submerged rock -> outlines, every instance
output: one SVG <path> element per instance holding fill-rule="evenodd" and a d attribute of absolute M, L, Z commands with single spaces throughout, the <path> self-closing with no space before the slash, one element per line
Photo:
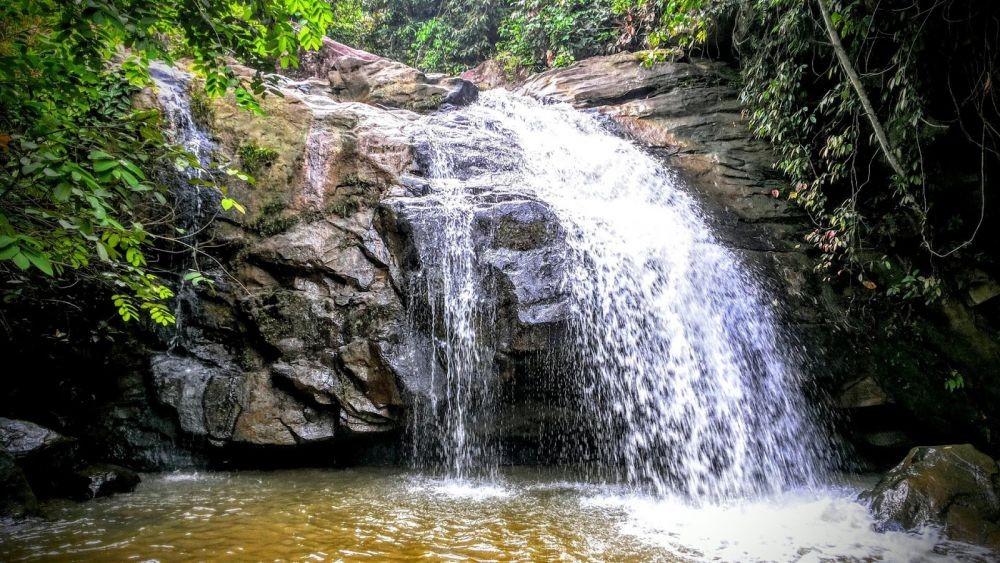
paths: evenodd
<path fill-rule="evenodd" d="M 868 503 L 883 529 L 915 529 L 928 525 L 942 526 L 946 535 L 952 539 L 987 545 L 994 549 L 1000 549 L 1000 469 L 996 461 L 968 444 L 913 448 L 899 465 L 889 471 L 873 489 L 862 494 L 861 499 Z"/>

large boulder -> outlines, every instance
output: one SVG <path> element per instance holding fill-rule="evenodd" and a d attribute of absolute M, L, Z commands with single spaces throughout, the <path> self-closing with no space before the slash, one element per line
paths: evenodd
<path fill-rule="evenodd" d="M 43 457 L 50 453 L 64 451 L 75 441 L 52 430 L 31 422 L 0 417 L 0 446 L 16 459 L 21 460 L 35 459 Z"/>
<path fill-rule="evenodd" d="M 981 544 L 1000 550 L 1000 469 L 996 461 L 968 444 L 913 448 L 900 464 L 887 473 L 873 489 L 862 494 L 862 500 L 868 502 L 882 529 L 914 529 L 929 525 L 941 526 L 947 536 L 953 539 Z"/>
<path fill-rule="evenodd" d="M 0 418 L 0 447 L 12 457 L 23 472 L 35 494 L 41 497 L 61 496 L 68 478 L 73 474 L 77 461 L 77 441 L 45 427 L 28 421 L 4 418 Z"/>
<path fill-rule="evenodd" d="M 440 74 L 428 74 L 399 62 L 387 59 L 325 39 L 322 47 L 315 53 L 305 54 L 304 68 L 315 76 L 328 80 L 331 93 L 337 98 L 417 111 L 429 111 L 437 109 L 445 104 L 458 105 L 468 104 L 476 99 L 478 91 L 474 84 L 462 78 L 450 77 Z"/>

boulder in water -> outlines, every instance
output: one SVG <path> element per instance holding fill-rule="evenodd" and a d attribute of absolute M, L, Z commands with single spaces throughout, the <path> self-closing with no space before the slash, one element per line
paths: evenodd
<path fill-rule="evenodd" d="M 119 466 L 107 464 L 88 465 L 76 472 L 70 485 L 72 489 L 68 492 L 70 497 L 79 500 L 88 500 L 100 497 L 109 496 L 113 494 L 130 492 L 134 490 L 141 480 L 138 474 L 133 471 Z"/>
<path fill-rule="evenodd" d="M 1000 468 L 995 460 L 968 444 L 913 448 L 902 462 L 886 474 L 873 489 L 862 494 L 861 499 L 867 501 L 883 529 L 914 529 L 929 525 L 942 526 L 946 535 L 952 539 L 987 545 L 995 549 L 1000 548 Z"/>
<path fill-rule="evenodd" d="M 0 445 L 17 460 L 39 457 L 49 452 L 67 447 L 73 440 L 43 426 L 27 421 L 4 418 L 0 418 Z"/>

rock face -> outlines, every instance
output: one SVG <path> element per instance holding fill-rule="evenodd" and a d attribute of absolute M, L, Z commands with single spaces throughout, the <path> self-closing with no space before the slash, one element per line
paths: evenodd
<path fill-rule="evenodd" d="M 153 393 L 195 446 L 223 452 L 239 446 L 290 447 L 396 432 L 404 425 L 409 390 L 404 383 L 426 368 L 415 364 L 408 340 L 400 260 L 390 252 L 380 210 L 383 199 L 406 192 L 408 179 L 418 171 L 412 137 L 419 115 L 410 110 L 427 111 L 476 99 L 476 88 L 464 80 L 424 74 L 404 65 L 328 41 L 320 51 L 307 59 L 305 79 L 284 84 L 284 96 L 269 96 L 263 101 L 264 118 L 239 110 L 233 99 L 205 100 L 195 117 L 224 157 L 239 160 L 248 148 L 272 155 L 255 173 L 255 184 L 232 180 L 229 191 L 249 209 L 246 215 L 231 214 L 213 222 L 203 243 L 217 246 L 218 269 L 208 271 L 214 281 L 214 292 L 181 287 L 182 307 L 173 347 L 153 355 L 150 365 Z"/>
<path fill-rule="evenodd" d="M 1000 550 L 1000 468 L 994 460 L 968 444 L 915 448 L 871 490 L 862 495 L 862 500 L 869 502 L 872 510 L 884 529 L 900 528 L 909 530 L 928 525 L 940 525 L 947 536 L 953 539 L 981 544 Z"/>

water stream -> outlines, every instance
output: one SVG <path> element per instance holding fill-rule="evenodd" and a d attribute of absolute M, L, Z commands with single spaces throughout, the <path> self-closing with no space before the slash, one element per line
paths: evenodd
<path fill-rule="evenodd" d="M 503 91 L 491 91 L 471 107 L 432 116 L 426 123 L 432 196 L 440 235 L 422 249 L 425 265 L 435 272 L 427 300 L 442 309 L 441 352 L 448 382 L 434 400 L 441 403 L 440 423 L 429 429 L 454 476 L 466 476 L 472 467 L 490 468 L 500 456 L 486 434 L 474 431 L 498 410 L 489 304 L 490 288 L 484 286 L 488 266 L 476 255 L 474 217 L 497 202 L 534 201 L 553 211 L 565 236 L 565 271 L 560 282 L 569 304 L 568 376 L 581 382 L 587 397 L 579 406 L 597 441 L 576 457 L 595 461 L 608 480 L 626 483 L 658 495 L 677 494 L 696 500 L 724 500 L 785 491 L 793 486 L 813 486 L 822 482 L 836 452 L 815 427 L 814 415 L 803 396 L 799 347 L 778 327 L 770 301 L 737 255 L 717 242 L 695 202 L 665 166 L 630 142 L 609 133 L 597 118 L 563 105 L 548 105 Z M 567 435 L 582 429 L 568 427 L 559 430 Z"/>

